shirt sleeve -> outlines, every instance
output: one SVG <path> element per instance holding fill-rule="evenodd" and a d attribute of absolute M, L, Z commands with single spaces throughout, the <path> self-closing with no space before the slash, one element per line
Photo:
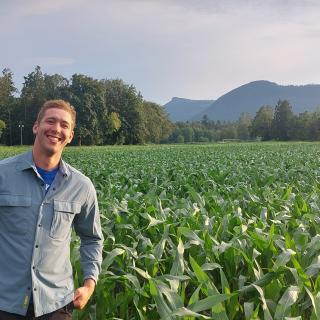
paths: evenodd
<path fill-rule="evenodd" d="M 93 185 L 90 181 L 87 199 L 80 212 L 75 218 L 74 223 L 75 232 L 79 236 L 81 241 L 80 248 L 80 261 L 83 273 L 83 278 L 86 279 L 90 278 L 97 282 L 99 274 L 101 270 L 103 242 L 103 236 L 102 232 L 97 198 L 95 189 Z"/>

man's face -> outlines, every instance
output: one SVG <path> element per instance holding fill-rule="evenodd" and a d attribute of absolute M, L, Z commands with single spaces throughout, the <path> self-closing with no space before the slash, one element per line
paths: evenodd
<path fill-rule="evenodd" d="M 46 110 L 43 117 L 40 121 L 35 123 L 33 127 L 33 132 L 36 136 L 34 146 L 46 154 L 50 156 L 57 154 L 61 154 L 65 146 L 70 143 L 72 139 L 74 134 L 72 126 L 72 119 L 70 113 L 64 110 L 56 108 L 51 108 Z"/>

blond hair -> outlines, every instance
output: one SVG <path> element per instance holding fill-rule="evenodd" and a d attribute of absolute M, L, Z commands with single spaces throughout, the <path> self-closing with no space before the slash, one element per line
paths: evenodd
<path fill-rule="evenodd" d="M 40 109 L 39 112 L 37 116 L 37 120 L 35 120 L 39 123 L 43 118 L 46 111 L 47 110 L 53 108 L 61 109 L 64 110 L 70 114 L 72 122 L 71 127 L 72 125 L 72 130 L 75 126 L 76 120 L 76 113 L 75 109 L 70 103 L 65 101 L 61 99 L 57 100 L 49 100 L 44 103 Z"/>

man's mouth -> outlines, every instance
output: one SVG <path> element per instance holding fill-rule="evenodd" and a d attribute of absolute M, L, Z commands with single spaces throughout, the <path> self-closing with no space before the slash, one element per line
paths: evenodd
<path fill-rule="evenodd" d="M 47 138 L 52 142 L 57 143 L 55 142 L 60 142 L 62 139 L 59 137 L 51 135 L 47 135 Z"/>

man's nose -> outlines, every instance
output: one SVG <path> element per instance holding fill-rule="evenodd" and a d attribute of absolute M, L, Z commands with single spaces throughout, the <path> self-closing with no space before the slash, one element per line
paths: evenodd
<path fill-rule="evenodd" d="M 59 123 L 57 122 L 56 121 L 52 127 L 52 131 L 56 132 L 60 132 L 61 131 L 61 127 Z"/>

